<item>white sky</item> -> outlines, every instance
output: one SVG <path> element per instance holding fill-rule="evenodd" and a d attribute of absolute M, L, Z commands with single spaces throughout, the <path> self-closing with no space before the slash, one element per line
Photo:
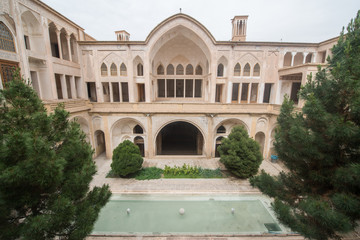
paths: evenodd
<path fill-rule="evenodd" d="M 163 20 L 179 12 L 179 8 L 182 8 L 182 12 L 196 19 L 206 27 L 217 40 L 230 40 L 232 28 L 230 20 L 236 15 L 249 15 L 247 30 L 247 41 L 276 41 L 291 42 L 320 42 L 339 35 L 342 27 L 347 25 L 360 8 L 360 0 L 175 0 L 56 0 L 41 0 L 86 30 L 84 31 L 98 40 L 117 40 L 114 31 L 119 30 L 125 30 L 131 34 L 130 40 L 144 40 L 153 28 Z"/>

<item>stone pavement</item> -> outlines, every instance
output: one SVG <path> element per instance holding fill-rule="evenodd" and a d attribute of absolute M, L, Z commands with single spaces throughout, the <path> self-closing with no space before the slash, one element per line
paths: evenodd
<path fill-rule="evenodd" d="M 220 179 L 172 179 L 140 180 L 120 178 L 105 178 L 110 169 L 111 159 L 106 159 L 105 155 L 103 154 L 95 159 L 97 167 L 97 173 L 94 177 L 90 187 L 96 186 L 100 186 L 107 183 L 113 193 L 134 194 L 225 194 L 261 194 L 258 189 L 251 187 L 248 180 L 242 180 L 232 177 Z M 303 240 L 304 238 L 298 235 L 286 234 L 260 234 L 258 235 L 219 235 L 213 236 L 209 235 L 201 236 L 192 235 L 182 236 L 130 236 L 88 236 L 86 240 L 168 240 L 186 240 L 190 239 L 199 240 L 251 240 L 255 239 L 264 240 Z M 172 159 L 167 158 L 151 159 L 144 159 L 143 167 L 155 166 L 163 169 L 165 165 L 172 166 L 182 166 L 184 163 L 193 166 L 200 166 L 204 168 L 214 169 L 219 168 L 224 169 L 224 166 L 220 163 L 218 159 L 184 158 L 179 158 L 175 157 Z M 264 160 L 260 167 L 270 174 L 276 175 L 284 169 L 278 164 Z"/>
<path fill-rule="evenodd" d="M 141 181 L 133 179 L 119 178 L 105 178 L 110 169 L 111 159 L 106 159 L 105 155 L 103 154 L 95 159 L 98 171 L 90 185 L 93 186 L 100 186 L 107 183 L 113 193 L 186 193 L 192 194 L 201 193 L 220 193 L 224 194 L 231 193 L 259 193 L 258 189 L 252 188 L 250 185 L 248 180 L 242 180 L 232 177 L 220 179 L 167 179 L 145 180 Z M 183 159 L 156 159 L 144 159 L 144 167 L 155 166 L 163 169 L 165 165 L 174 166 L 174 165 L 181 166 L 185 163 L 194 166 L 199 166 L 206 168 L 214 169 L 219 168 L 224 169 L 224 168 L 218 159 L 196 159 L 194 160 L 185 158 Z M 281 165 L 264 160 L 261 165 L 260 168 L 273 175 L 277 174 L 282 170 Z"/>

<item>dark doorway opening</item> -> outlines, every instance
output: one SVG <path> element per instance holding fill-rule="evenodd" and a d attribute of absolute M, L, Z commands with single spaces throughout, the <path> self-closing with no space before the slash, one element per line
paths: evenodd
<path fill-rule="evenodd" d="M 174 122 L 167 125 L 161 130 L 157 137 L 156 141 L 157 151 L 157 155 L 202 155 L 203 145 L 204 141 L 201 132 L 193 125 L 189 123 L 180 121 L 178 122 Z"/>

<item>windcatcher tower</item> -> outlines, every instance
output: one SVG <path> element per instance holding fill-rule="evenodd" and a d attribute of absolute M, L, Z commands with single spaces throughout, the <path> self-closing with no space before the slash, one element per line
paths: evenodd
<path fill-rule="evenodd" d="M 232 20 L 232 41 L 246 41 L 246 37 L 247 23 L 248 16 L 247 15 L 245 16 L 235 16 Z"/>
<path fill-rule="evenodd" d="M 121 31 L 115 31 L 115 33 L 117 37 L 117 41 L 129 41 L 130 37 L 130 34 L 124 30 L 119 30 Z"/>

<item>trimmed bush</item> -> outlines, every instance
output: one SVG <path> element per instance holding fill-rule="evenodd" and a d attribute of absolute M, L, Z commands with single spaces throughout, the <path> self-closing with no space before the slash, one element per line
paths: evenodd
<path fill-rule="evenodd" d="M 143 161 L 139 148 L 135 144 L 128 140 L 125 140 L 125 141 L 119 144 L 114 150 L 112 160 L 111 168 L 114 173 L 119 175 L 120 176 L 126 176 L 132 173 L 134 173 L 141 169 Z"/>
<path fill-rule="evenodd" d="M 248 178 L 256 174 L 262 161 L 262 155 L 260 151 L 260 147 L 258 143 L 254 140 L 249 137 L 247 131 L 241 126 L 235 126 L 232 130 L 228 137 L 222 140 L 221 146 L 219 146 L 220 160 L 230 172 L 240 178 Z"/>

